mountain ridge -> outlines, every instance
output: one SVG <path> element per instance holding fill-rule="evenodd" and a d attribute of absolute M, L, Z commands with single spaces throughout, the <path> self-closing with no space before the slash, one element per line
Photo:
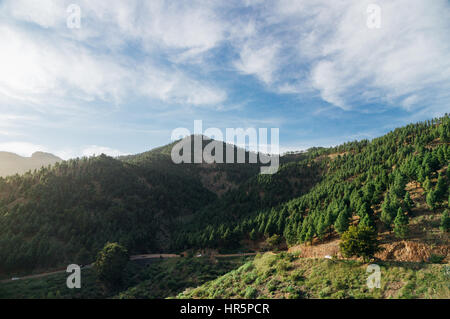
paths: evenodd
<path fill-rule="evenodd" d="M 15 153 L 10 152 L 0 151 L 0 177 L 5 177 L 11 175 L 19 174 L 23 174 L 29 171 L 37 170 L 43 167 L 57 163 L 63 161 L 62 159 L 50 153 L 40 152 L 35 152 L 29 157 L 24 157 L 19 155 Z"/>

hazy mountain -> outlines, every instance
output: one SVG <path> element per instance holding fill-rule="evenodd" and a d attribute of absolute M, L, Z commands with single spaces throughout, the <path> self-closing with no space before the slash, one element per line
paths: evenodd
<path fill-rule="evenodd" d="M 22 174 L 30 170 L 38 169 L 44 166 L 52 165 L 63 160 L 52 154 L 41 152 L 37 152 L 33 153 L 31 157 L 23 157 L 13 153 L 7 152 L 0 152 L 0 176 L 3 177 L 16 174 Z"/>

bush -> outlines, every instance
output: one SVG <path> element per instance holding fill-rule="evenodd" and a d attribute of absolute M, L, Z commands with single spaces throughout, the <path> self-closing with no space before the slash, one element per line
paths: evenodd
<path fill-rule="evenodd" d="M 258 293 L 258 292 L 255 288 L 251 287 L 247 287 L 245 291 L 245 298 L 250 299 L 255 299 L 257 297 Z"/>
<path fill-rule="evenodd" d="M 372 227 L 364 226 L 350 226 L 348 231 L 344 232 L 341 237 L 340 250 L 344 257 L 353 257 L 351 256 L 362 257 L 366 261 L 374 256 L 375 253 L 380 250 L 376 231 Z"/>
<path fill-rule="evenodd" d="M 277 290 L 278 286 L 281 283 L 278 280 L 274 279 L 273 279 L 268 283 L 267 287 L 269 292 L 272 292 Z"/>
<path fill-rule="evenodd" d="M 445 256 L 433 254 L 430 255 L 432 256 L 430 256 L 428 261 L 431 263 L 438 264 L 440 264 L 445 258 Z"/>
<path fill-rule="evenodd" d="M 97 273 L 98 279 L 102 282 L 109 288 L 118 286 L 122 283 L 122 279 L 124 271 L 127 265 L 129 260 L 129 256 L 127 250 L 122 246 L 117 243 L 107 243 L 104 247 L 98 254 L 97 259 L 95 263 L 95 268 Z"/>
<path fill-rule="evenodd" d="M 278 249 L 282 242 L 282 238 L 279 235 L 275 234 L 274 235 L 266 239 L 266 242 L 270 249 L 277 251 Z"/>

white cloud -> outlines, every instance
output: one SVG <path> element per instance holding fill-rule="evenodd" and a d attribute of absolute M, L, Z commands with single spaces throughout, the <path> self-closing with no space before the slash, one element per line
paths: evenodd
<path fill-rule="evenodd" d="M 321 13 L 313 14 L 314 28 L 300 37 L 300 49 L 305 42 L 307 47 L 314 48 L 317 55 L 312 59 L 317 62 L 310 72 L 313 85 L 320 93 L 324 100 L 344 109 L 355 107 L 366 102 L 364 92 L 369 91 L 378 96 L 378 102 L 391 104 L 410 108 L 412 104 L 420 98 L 429 98 L 428 103 L 433 105 L 436 92 L 428 91 L 438 89 L 437 94 L 450 88 L 450 48 L 448 40 L 448 32 L 450 32 L 450 14 L 448 2 L 442 1 L 408 1 L 399 0 L 395 1 L 377 1 L 381 8 L 382 29 L 369 29 L 366 25 L 366 8 L 371 1 L 330 2 L 322 3 Z M 324 20 L 323 12 L 330 12 L 331 20 Z M 306 49 L 306 56 L 311 59 L 310 50 Z M 405 96 L 415 95 L 404 101 Z M 325 37 L 316 35 L 327 34 Z"/>
<path fill-rule="evenodd" d="M 82 12 L 82 26 L 80 30 L 66 29 L 65 22 L 67 15 L 65 8 L 72 2 L 47 0 L 39 3 L 21 0 L 3 2 L 3 8 L 14 20 L 32 22 L 51 31 L 43 33 L 29 28 L 21 28 L 19 24 L 3 22 L 0 26 L 0 43 L 4 43 L 0 52 L 0 95 L 27 103 L 63 106 L 71 103 L 88 102 L 98 100 L 122 104 L 129 95 L 142 94 L 165 102 L 198 105 L 211 105 L 222 102 L 227 98 L 224 90 L 192 76 L 178 68 L 167 65 L 163 67 L 156 67 L 151 55 L 163 53 L 179 62 L 195 57 L 212 48 L 222 39 L 223 25 L 216 17 L 212 6 L 199 4 L 192 6 L 188 3 L 175 6 L 162 1 L 93 2 L 84 0 L 79 2 Z M 148 51 L 149 56 L 139 63 L 121 51 L 133 38 Z"/>
<path fill-rule="evenodd" d="M 11 1 L 5 1 L 3 5 L 3 9 L 8 11 L 8 13 L 18 19 L 37 24 L 45 28 L 54 27 L 59 23 L 65 21 L 65 10 L 66 8 L 63 1 L 46 0 L 35 1 L 25 0 L 15 0 Z"/>
<path fill-rule="evenodd" d="M 224 90 L 191 78 L 180 72 L 171 72 L 163 70 L 153 66 L 148 66 L 142 70 L 144 70 L 139 87 L 141 93 L 150 97 L 158 99 L 170 103 L 189 104 L 197 106 L 206 105 L 215 105 L 223 102 L 228 97 Z"/>
<path fill-rule="evenodd" d="M 273 80 L 273 74 L 276 69 L 276 61 L 277 57 L 278 45 L 277 44 L 254 48 L 247 44 L 243 46 L 240 52 L 240 59 L 234 62 L 234 66 L 241 72 L 245 74 L 254 75 L 258 77 L 262 81 L 267 84 L 270 84 Z"/>
<path fill-rule="evenodd" d="M 82 11 L 82 28 L 76 31 L 65 28 L 66 8 L 72 2 L 68 0 L 47 0 L 38 2 L 22 0 L 5 0 L 2 4 L 0 31 L 0 70 L 0 95 L 26 103 L 61 106 L 99 100 L 119 104 L 137 95 L 170 103 L 216 106 L 223 103 L 229 94 L 213 82 L 214 78 L 207 72 L 219 60 L 227 70 L 227 62 L 240 73 L 254 76 L 274 92 L 294 94 L 317 94 L 325 101 L 346 110 L 354 109 L 367 102 L 393 105 L 416 111 L 425 100 L 427 107 L 436 109 L 449 102 L 450 80 L 450 7 L 447 0 L 380 0 L 382 29 L 369 29 L 366 24 L 368 0 L 329 1 L 325 0 L 305 1 L 281 0 L 277 2 L 258 0 L 241 3 L 197 0 L 173 3 L 161 0 L 147 1 L 78 1 Z M 233 54 L 221 57 L 222 52 L 213 51 L 222 46 L 234 50 Z M 24 27 L 19 22 L 31 23 L 44 29 Z M 199 66 L 195 72 L 185 66 L 194 63 Z"/>
<path fill-rule="evenodd" d="M 105 56 L 92 54 L 81 46 L 77 46 L 63 40 L 58 43 L 46 42 L 46 40 L 26 33 L 9 26 L 0 25 L 0 40 L 5 44 L 0 51 L 0 90 L 10 97 L 19 96 L 23 98 L 27 96 L 32 100 L 42 101 L 57 97 L 72 98 L 87 100 L 101 99 L 118 101 L 124 94 L 124 88 L 121 84 L 126 83 L 130 75 L 126 69 Z"/>
<path fill-rule="evenodd" d="M 253 31 L 244 36 L 235 35 L 236 42 L 235 46 L 241 58 L 233 64 L 241 72 L 254 75 L 276 92 L 302 95 L 317 92 L 323 100 L 345 110 L 355 109 L 364 104 L 373 103 L 403 107 L 408 110 L 416 110 L 419 101 L 426 101 L 427 108 L 438 108 L 450 101 L 447 93 L 450 89 L 450 43 L 447 38 L 450 31 L 450 7 L 448 1 L 442 0 L 431 1 L 381 0 L 376 2 L 381 8 L 381 29 L 371 29 L 367 27 L 367 8 L 372 0 L 330 1 L 326 0 L 304 1 L 280 0 L 275 4 L 269 1 L 255 3 L 258 15 L 252 19 Z M 274 45 L 278 50 L 268 50 L 265 44 Z M 248 16 L 244 15 L 240 24 L 244 26 Z"/>

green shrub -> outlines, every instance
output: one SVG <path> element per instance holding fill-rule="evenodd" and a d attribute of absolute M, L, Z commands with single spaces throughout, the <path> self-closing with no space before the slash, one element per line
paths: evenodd
<path fill-rule="evenodd" d="M 445 256 L 433 254 L 430 255 L 432 256 L 430 256 L 428 261 L 431 263 L 438 264 L 440 264 L 445 258 Z"/>
<path fill-rule="evenodd" d="M 247 287 L 245 291 L 245 298 L 250 299 L 255 299 L 257 297 L 258 293 L 258 292 L 255 288 L 251 287 Z"/>
<path fill-rule="evenodd" d="M 267 288 L 269 292 L 272 292 L 277 290 L 278 286 L 280 283 L 277 279 L 273 279 L 268 283 Z"/>

